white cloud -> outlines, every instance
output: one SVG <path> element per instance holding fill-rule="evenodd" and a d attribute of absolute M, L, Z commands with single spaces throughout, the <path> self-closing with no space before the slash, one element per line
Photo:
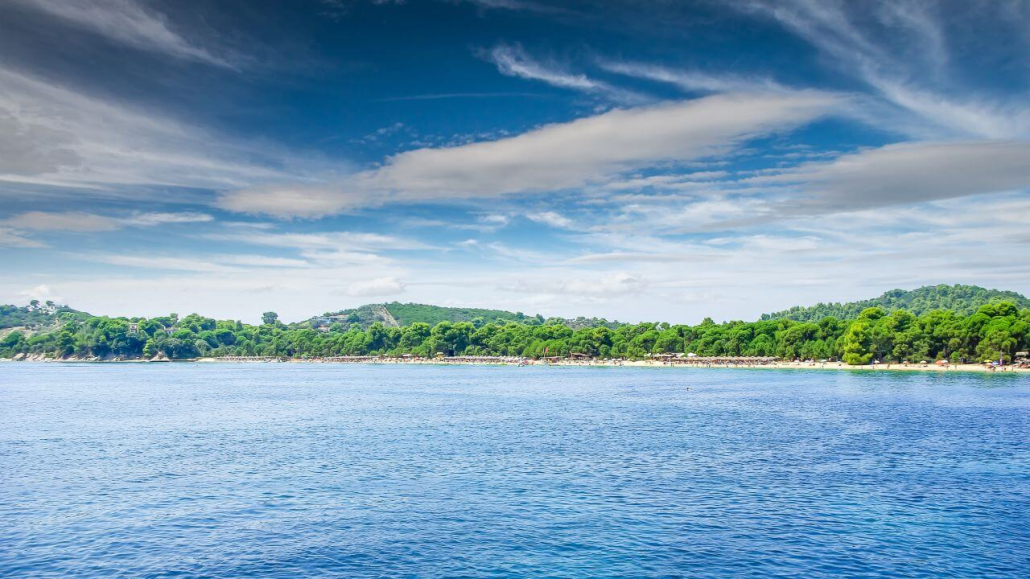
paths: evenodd
<path fill-rule="evenodd" d="M 317 218 L 338 213 L 353 204 L 353 200 L 344 195 L 342 191 L 332 186 L 314 187 L 302 185 L 268 185 L 226 192 L 219 195 L 215 205 L 229 211 L 253 214 L 262 214 L 285 218 L 293 217 L 308 218 Z M 365 201 L 372 202 L 370 197 Z"/>
<path fill-rule="evenodd" d="M 766 92 L 783 91 L 788 90 L 772 79 L 765 77 L 749 77 L 730 74 L 711 74 L 698 71 L 676 70 L 657 65 L 607 60 L 602 60 L 598 63 L 603 69 L 613 73 L 674 85 L 686 91 L 697 92 L 752 92 L 757 91 Z"/>
<path fill-rule="evenodd" d="M 771 18 L 821 51 L 838 71 L 855 77 L 872 88 L 885 100 L 920 117 L 925 121 L 954 134 L 992 139 L 1024 138 L 1030 134 L 1030 112 L 1024 100 L 1000 102 L 988 97 L 977 96 L 976 87 L 965 87 L 960 91 L 948 91 L 938 78 L 947 76 L 945 68 L 948 61 L 946 28 L 934 6 L 928 2 L 880 3 L 877 10 L 869 11 L 870 3 L 827 2 L 812 0 L 769 1 L 763 0 L 748 0 L 735 3 L 743 11 Z"/>
<path fill-rule="evenodd" d="M 91 97 L 80 91 L 49 83 L 0 67 L 0 182 L 45 185 L 71 189 L 53 190 L 48 194 L 99 197 L 127 197 L 138 201 L 144 194 L 137 189 L 121 190 L 118 186 L 143 185 L 223 189 L 248 187 L 253 183 L 287 178 L 286 173 L 268 167 L 293 158 L 219 137 L 152 111 L 136 109 L 119 102 Z M 0 188 L 0 197 L 15 195 L 9 188 Z"/>
<path fill-rule="evenodd" d="M 559 190 L 605 180 L 613 174 L 666 161 L 688 161 L 710 156 L 752 137 L 777 131 L 790 130 L 829 112 L 838 101 L 833 97 L 819 92 L 798 92 L 790 94 L 732 94 L 712 96 L 696 100 L 614 111 L 565 123 L 550 125 L 514 137 L 448 148 L 415 150 L 391 157 L 384 168 L 363 175 L 364 182 L 372 187 L 391 190 L 397 200 L 422 200 L 436 198 L 489 197 L 510 193 Z"/>
<path fill-rule="evenodd" d="M 483 223 L 493 225 L 500 227 L 507 225 L 509 221 L 509 217 L 505 215 L 501 214 L 486 214 L 488 215 L 483 215 L 480 219 Z"/>
<path fill-rule="evenodd" d="M 546 212 L 533 213 L 527 214 L 527 218 L 535 222 L 542 223 L 555 228 L 570 228 L 575 224 L 572 220 L 554 211 L 548 211 Z"/>
<path fill-rule="evenodd" d="M 41 284 L 34 287 L 17 292 L 28 301 L 34 299 L 42 302 L 51 301 L 58 303 L 64 299 L 59 296 L 55 295 L 51 288 L 45 284 Z"/>
<path fill-rule="evenodd" d="M 724 94 L 651 106 L 615 110 L 569 122 L 548 125 L 517 136 L 450 147 L 417 149 L 389 157 L 383 167 L 359 173 L 334 184 L 271 186 L 241 189 L 223 194 L 216 204 L 227 210 L 281 217 L 315 218 L 358 207 L 374 206 L 392 202 L 417 202 L 469 198 L 490 198 L 510 194 L 555 191 L 608 181 L 620 173 L 664 163 L 694 161 L 729 151 L 750 138 L 790 130 L 836 110 L 842 103 L 838 97 L 817 91 L 797 91 L 777 93 Z"/>
<path fill-rule="evenodd" d="M 82 254 L 81 258 L 112 265 L 137 268 L 194 272 L 241 272 L 253 269 L 304 268 L 313 266 L 307 260 L 260 255 L 234 254 L 216 254 L 185 257 L 176 257 L 156 255 L 122 254 Z"/>
<path fill-rule="evenodd" d="M 554 279 L 519 279 L 511 283 L 500 285 L 501 290 L 522 293 L 533 293 L 547 295 L 573 296 L 577 298 L 584 298 L 588 301 L 602 300 L 638 294 L 644 292 L 650 284 L 638 275 L 618 271 L 597 277 L 568 277 L 561 275 Z"/>
<path fill-rule="evenodd" d="M 162 212 L 148 212 L 144 213 L 137 213 L 130 217 L 119 220 L 127 225 L 140 226 L 154 226 L 166 224 L 199 223 L 211 222 L 215 219 L 209 214 L 194 212 L 180 212 L 176 213 Z"/>
<path fill-rule="evenodd" d="M 189 212 L 177 213 L 137 213 L 129 217 L 117 217 L 79 211 L 55 212 L 29 211 L 21 213 L 0 221 L 0 245 L 20 247 L 43 247 L 44 244 L 29 239 L 23 235 L 23 231 L 89 233 L 114 231 L 126 226 L 146 227 L 172 223 L 191 223 L 212 221 L 213 217 L 206 214 Z"/>
<path fill-rule="evenodd" d="M 406 287 L 403 283 L 392 277 L 386 277 L 353 283 L 348 286 L 347 294 L 351 296 L 360 297 L 389 296 L 404 293 Z"/>
<path fill-rule="evenodd" d="M 157 269 L 198 272 L 218 272 L 231 270 L 231 268 L 208 259 L 170 257 L 146 255 L 85 255 L 84 258 L 112 265 L 131 267 L 136 268 Z"/>
<path fill-rule="evenodd" d="M 726 171 L 699 171 L 691 173 L 664 174 L 647 176 L 635 176 L 605 183 L 602 188 L 606 190 L 620 191 L 625 190 L 638 190 L 648 188 L 664 190 L 692 190 L 709 182 L 726 178 L 732 176 Z"/>
<path fill-rule="evenodd" d="M 118 220 L 108 217 L 85 212 L 53 212 L 31 211 L 14 216 L 3 221 L 3 224 L 22 230 L 47 231 L 92 232 L 116 230 L 120 227 Z"/>
<path fill-rule="evenodd" d="M 268 233 L 264 231 L 251 233 L 208 234 L 203 237 L 211 240 L 236 242 L 267 246 L 292 248 L 308 250 L 428 250 L 436 248 L 416 240 L 377 233 L 353 232 L 293 233 Z"/>
<path fill-rule="evenodd" d="M 311 265 L 307 260 L 278 257 L 273 257 L 261 255 L 226 255 L 218 258 L 220 262 L 233 265 L 256 267 L 285 268 L 294 268 L 307 267 Z"/>
<path fill-rule="evenodd" d="M 551 257 L 541 252 L 521 248 L 513 247 L 500 242 L 491 242 L 482 246 L 487 250 L 493 253 L 495 257 L 503 258 L 506 260 L 514 260 L 539 264 L 545 262 Z M 481 245 L 477 243 L 468 244 L 467 242 L 462 242 L 462 245 L 475 247 Z"/>
<path fill-rule="evenodd" d="M 640 293 L 646 289 L 648 284 L 645 280 L 638 276 L 623 272 L 617 272 L 598 279 L 574 279 L 563 282 L 560 287 L 560 293 L 605 296 L 617 296 Z"/>
<path fill-rule="evenodd" d="M 234 67 L 232 63 L 187 40 L 172 29 L 164 16 L 155 12 L 148 11 L 138 3 L 130 0 L 11 0 L 20 4 L 59 18 L 70 24 L 99 35 L 121 44 L 135 48 L 164 54 L 180 59 L 196 61 L 223 67 Z"/>
<path fill-rule="evenodd" d="M 485 53 L 485 57 L 496 65 L 499 71 L 504 75 L 540 81 L 557 87 L 604 95 L 619 102 L 638 104 L 650 100 L 638 94 L 586 76 L 582 74 L 570 73 L 554 63 L 543 63 L 530 57 L 520 45 L 507 45 L 501 44 Z"/>
<path fill-rule="evenodd" d="M 22 233 L 7 227 L 0 226 L 0 247 L 29 248 L 39 248 L 48 247 L 44 243 L 25 237 Z"/>
<path fill-rule="evenodd" d="M 900 204 L 1000 192 L 1030 189 L 1030 142 L 956 142 L 952 143 L 900 143 L 841 156 L 833 161 L 807 163 L 778 175 L 751 178 L 745 181 L 756 183 L 798 183 L 810 197 L 802 202 L 806 205 L 823 209 L 848 209 Z"/>

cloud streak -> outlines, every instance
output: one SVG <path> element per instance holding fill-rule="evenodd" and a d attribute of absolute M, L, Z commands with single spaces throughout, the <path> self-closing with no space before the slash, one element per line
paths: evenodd
<path fill-rule="evenodd" d="M 799 92 L 788 95 L 718 95 L 695 100 L 613 111 L 565 123 L 550 125 L 510 138 L 449 148 L 421 149 L 396 155 L 381 169 L 363 176 L 365 182 L 377 188 L 393 191 L 398 199 L 419 199 L 449 197 L 489 197 L 513 193 L 560 190 L 605 180 L 623 171 L 668 161 L 679 162 L 694 160 L 722 153 L 750 138 L 774 132 L 790 130 L 832 111 L 838 100 L 834 97 L 820 92 Z"/>
<path fill-rule="evenodd" d="M 0 156 L 0 181 L 88 191 L 94 197 L 140 196 L 140 191 L 122 192 L 119 187 L 135 185 L 216 188 L 242 187 L 257 182 L 287 178 L 290 173 L 272 168 L 290 158 L 240 144 L 150 111 L 135 109 L 118 102 L 90 97 L 81 92 L 0 68 L 0 152 L 12 153 Z M 0 188 L 0 197 L 8 193 Z"/>
<path fill-rule="evenodd" d="M 747 182 L 762 184 L 786 183 L 800 185 L 807 196 L 799 202 L 801 208 L 836 211 L 895 205 L 994 193 L 1025 190 L 1030 187 L 1030 142 L 967 142 L 931 143 L 901 143 L 841 156 L 830 162 L 807 163 L 777 175 L 751 178 Z M 788 202 L 795 210 L 799 206 Z"/>
<path fill-rule="evenodd" d="M 783 91 L 788 90 L 777 82 L 767 77 L 752 77 L 727 74 L 711 74 L 698 71 L 676 70 L 662 66 L 640 63 L 606 60 L 601 59 L 599 63 L 600 67 L 609 72 L 635 78 L 670 84 L 689 92 L 713 93 L 726 92 L 766 92 Z"/>
<path fill-rule="evenodd" d="M 540 81 L 555 87 L 602 95 L 616 102 L 628 104 L 639 104 L 651 100 L 642 95 L 587 76 L 583 74 L 569 72 L 557 64 L 542 62 L 533 58 L 519 45 L 511 45 L 501 44 L 484 53 L 484 58 L 495 64 L 501 74 L 529 80 Z"/>
<path fill-rule="evenodd" d="M 178 59 L 195 61 L 220 67 L 235 68 L 236 64 L 189 41 L 173 29 L 164 15 L 144 9 L 139 3 L 129 0 L 10 0 L 16 3 L 59 19 L 70 25 L 104 37 L 116 43 L 138 49 L 162 54 Z"/>
<path fill-rule="evenodd" d="M 799 0 L 775 1 L 750 0 L 734 4 L 743 12 L 772 19 L 819 50 L 840 72 L 856 77 L 876 91 L 885 100 L 956 136 L 996 139 L 1027 138 L 1030 134 L 1030 111 L 1023 102 L 999 102 L 991 98 L 977 97 L 974 87 L 964 87 L 961 99 L 942 89 L 938 79 L 946 75 L 949 60 L 946 27 L 942 21 L 936 4 L 929 2 L 899 2 L 878 4 L 878 9 L 858 13 L 871 6 L 866 3 L 846 3 L 837 1 Z"/>

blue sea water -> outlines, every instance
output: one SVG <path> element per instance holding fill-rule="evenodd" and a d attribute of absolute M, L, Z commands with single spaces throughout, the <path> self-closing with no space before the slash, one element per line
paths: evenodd
<path fill-rule="evenodd" d="M 1030 573 L 1030 377 L 996 375 L 689 369 L 170 364 L 132 365 L 0 364 L 0 577 L 1027 577 Z"/>

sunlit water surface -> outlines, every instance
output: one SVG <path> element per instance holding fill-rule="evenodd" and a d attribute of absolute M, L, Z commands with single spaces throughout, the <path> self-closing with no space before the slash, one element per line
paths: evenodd
<path fill-rule="evenodd" d="M 0 577 L 303 577 L 586 576 L 1030 577 L 1030 376 L 753 370 L 442 367 L 270 364 L 248 365 L 79 365 L 11 363 L 0 366 Z"/>

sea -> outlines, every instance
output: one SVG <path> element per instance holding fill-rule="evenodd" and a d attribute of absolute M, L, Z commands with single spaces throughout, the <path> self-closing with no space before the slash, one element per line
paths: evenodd
<path fill-rule="evenodd" d="M 543 367 L 320 364 L 168 364 L 0 363 L 0 577 L 206 577 L 1030 577 L 1030 378 L 1026 375 L 749 369 Z"/>

